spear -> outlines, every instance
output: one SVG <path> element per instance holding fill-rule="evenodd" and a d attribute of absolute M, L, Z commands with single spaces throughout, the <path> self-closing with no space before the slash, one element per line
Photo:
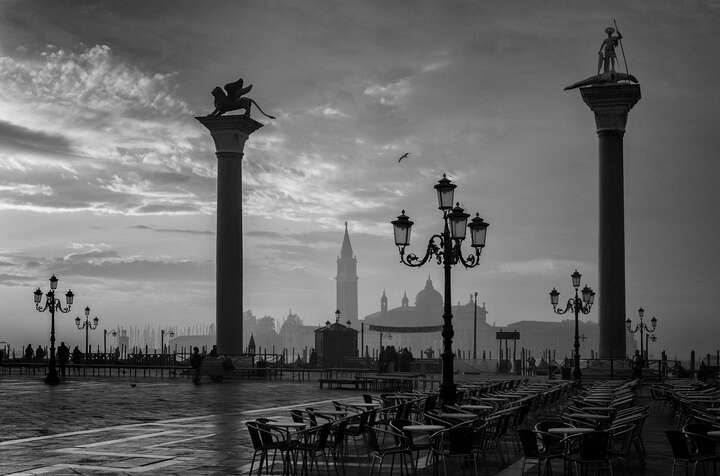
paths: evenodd
<path fill-rule="evenodd" d="M 618 40 L 621 50 L 623 57 L 624 62 L 626 69 L 626 74 L 630 75 L 629 74 L 628 66 L 627 65 L 626 56 L 624 52 L 623 44 L 622 43 L 622 39 L 618 39 Z M 615 28 L 615 29 L 619 36 L 620 36 L 620 34 L 618 26 L 616 21 L 613 17 L 613 21 Z"/>

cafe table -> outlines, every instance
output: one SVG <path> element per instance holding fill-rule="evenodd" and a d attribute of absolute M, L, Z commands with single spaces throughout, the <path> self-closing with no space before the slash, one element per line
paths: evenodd
<path fill-rule="evenodd" d="M 407 425 L 403 427 L 403 431 L 404 430 L 411 432 L 434 432 L 442 430 L 446 428 L 446 427 L 440 425 L 424 424 L 418 424 L 416 425 Z"/>
<path fill-rule="evenodd" d="M 595 430 L 591 428 L 581 427 L 559 427 L 557 428 L 553 428 L 547 429 L 548 433 L 555 434 L 562 434 L 567 435 L 580 434 L 591 433 L 595 431 Z"/>
<path fill-rule="evenodd" d="M 458 419 L 475 419 L 479 416 L 473 413 L 449 412 L 439 413 L 433 415 L 439 418 Z"/>
<path fill-rule="evenodd" d="M 466 410 L 475 411 L 480 411 L 493 410 L 494 408 L 493 406 L 487 405 L 480 405 L 468 404 L 466 405 L 462 405 L 459 407 Z"/>

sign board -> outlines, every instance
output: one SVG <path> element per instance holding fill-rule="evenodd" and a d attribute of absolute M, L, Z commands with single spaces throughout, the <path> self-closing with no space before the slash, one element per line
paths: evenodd
<path fill-rule="evenodd" d="M 520 338 L 520 333 L 516 331 L 512 332 L 499 331 L 501 332 L 496 332 L 496 340 L 519 340 Z"/>

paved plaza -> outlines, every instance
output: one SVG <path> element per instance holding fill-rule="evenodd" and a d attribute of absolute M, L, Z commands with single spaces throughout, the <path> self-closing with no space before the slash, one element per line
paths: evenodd
<path fill-rule="evenodd" d="M 314 383 L 238 381 L 219 384 L 207 382 L 197 387 L 185 379 L 165 380 L 81 379 L 68 381 L 56 387 L 46 387 L 38 377 L 0 377 L 0 400 L 4 403 L 0 423 L 0 474 L 211 474 L 248 474 L 252 452 L 245 422 L 261 416 L 287 416 L 290 409 L 312 406 L 330 408 L 332 399 L 343 402 L 359 401 L 361 395 L 355 391 L 322 390 Z M 644 436 L 650 453 L 647 467 L 643 469 L 633 464 L 628 474 L 669 474 L 672 461 L 662 430 L 672 426 L 672 418 L 667 411 L 651 414 Z M 520 475 L 519 455 L 515 455 L 509 467 L 505 468 L 492 464 L 481 469 L 481 474 Z M 369 468 L 363 459 L 348 460 L 348 474 L 368 475 Z M 421 468 L 420 474 L 430 474 L 429 468 Z"/>

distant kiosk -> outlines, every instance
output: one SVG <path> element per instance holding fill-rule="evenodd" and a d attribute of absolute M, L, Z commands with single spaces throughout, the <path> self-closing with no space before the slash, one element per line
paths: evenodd
<path fill-rule="evenodd" d="M 498 371 L 501 372 L 506 373 L 510 371 L 511 367 L 509 356 L 508 341 L 513 340 L 513 363 L 516 359 L 516 350 L 517 342 L 520 338 L 520 333 L 516 331 L 509 332 L 505 331 L 498 331 L 496 334 L 496 339 L 499 345 L 499 354 Z M 505 358 L 503 359 L 503 342 L 504 340 Z"/>
<path fill-rule="evenodd" d="M 327 368 L 332 367 L 343 367 L 347 359 L 358 357 L 358 331 L 347 325 L 340 324 L 340 310 L 335 312 L 336 318 L 336 322 L 331 324 L 328 320 L 325 326 L 315 330 L 315 349 L 317 354 L 318 366 Z"/>

